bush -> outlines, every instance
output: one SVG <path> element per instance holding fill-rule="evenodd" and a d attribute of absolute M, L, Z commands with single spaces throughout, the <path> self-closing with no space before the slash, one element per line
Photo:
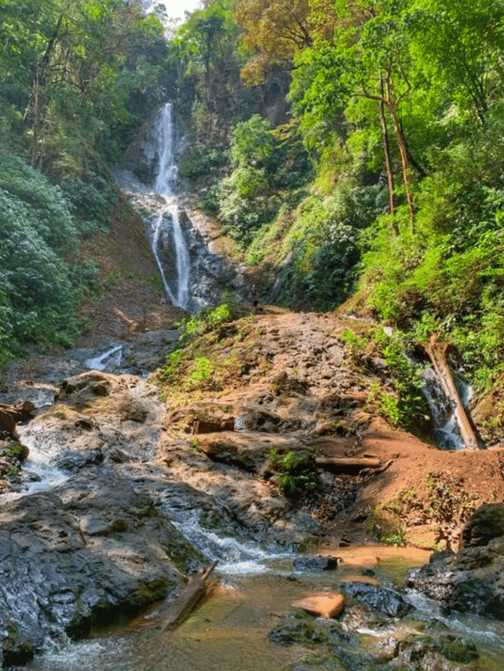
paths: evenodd
<path fill-rule="evenodd" d="M 90 172 L 82 178 L 66 179 L 61 185 L 61 189 L 73 212 L 78 216 L 80 223 L 79 230 L 81 234 L 86 236 L 98 230 L 105 228 L 108 221 L 110 209 L 119 202 L 119 195 L 114 183 L 110 180 L 98 174 Z"/>
<path fill-rule="evenodd" d="M 312 455 L 306 452 L 296 452 L 288 451 L 284 453 L 278 453 L 274 448 L 270 452 L 271 465 L 274 472 L 273 479 L 278 485 L 285 495 L 291 498 L 298 499 L 311 493 L 316 489 L 319 481 Z"/>
<path fill-rule="evenodd" d="M 28 166 L 17 156 L 1 151 L 0 198 L 0 364 L 5 363 L 10 356 L 22 354 L 29 343 L 47 347 L 58 345 L 69 346 L 78 333 L 78 321 L 74 316 L 79 298 L 92 273 L 91 268 L 84 268 L 73 258 L 67 261 L 76 248 L 80 225 L 72 214 L 70 205 L 59 188 L 53 185 L 36 170 Z"/>

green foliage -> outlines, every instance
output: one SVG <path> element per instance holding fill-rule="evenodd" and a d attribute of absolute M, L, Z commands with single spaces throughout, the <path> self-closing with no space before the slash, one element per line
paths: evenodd
<path fill-rule="evenodd" d="M 299 499 L 314 491 L 318 484 L 318 479 L 314 464 L 313 459 L 307 452 L 296 452 L 288 451 L 284 453 L 280 453 L 276 450 L 272 449 L 269 454 L 274 475 L 274 480 L 285 494 L 290 498 Z"/>
<path fill-rule="evenodd" d="M 195 359 L 193 369 L 190 374 L 190 379 L 191 383 L 196 383 L 203 382 L 209 379 L 212 373 L 212 364 L 210 360 L 206 357 L 199 357 Z"/>
<path fill-rule="evenodd" d="M 266 168 L 267 172 L 273 172 L 275 160 L 275 149 L 276 141 L 275 134 L 269 122 L 258 114 L 254 114 L 247 120 L 237 124 L 233 130 L 231 145 L 231 157 L 235 166 L 240 167 L 254 166 Z"/>
<path fill-rule="evenodd" d="M 166 51 L 159 53 L 153 58 L 153 45 L 162 38 L 162 25 L 152 17 L 144 17 L 136 3 L 118 3 L 114 0 L 27 0 L 20 3 L 7 0 L 2 3 L 2 20 L 0 24 L 0 67 L 2 71 L 0 86 L 0 109 L 3 119 L 0 125 L 0 141 L 30 156 L 31 164 L 53 175 L 74 176 L 97 162 L 110 145 L 119 145 L 125 129 L 136 116 L 130 108 L 130 100 L 136 93 L 151 109 L 159 101 L 153 93 L 156 89 L 153 73 L 159 74 L 158 64 Z M 150 60 L 140 52 L 150 50 Z"/>
<path fill-rule="evenodd" d="M 408 341 L 397 332 L 381 350 L 391 374 L 391 382 L 398 397 L 382 396 L 380 400 L 381 412 L 386 415 L 394 426 L 398 426 L 413 431 L 418 430 L 426 425 L 429 415 L 428 405 L 423 393 L 422 366 L 414 363 L 406 354 Z"/>
<path fill-rule="evenodd" d="M 29 343 L 50 347 L 60 345 L 69 346 L 79 331 L 78 320 L 74 317 L 80 296 L 95 276 L 93 264 L 83 264 L 75 256 L 78 238 L 83 226 L 73 215 L 61 189 L 54 186 L 36 170 L 27 165 L 18 157 L 2 150 L 0 156 L 3 168 L 0 178 L 0 322 L 0 362 L 5 363 L 10 356 L 22 353 Z"/>
<path fill-rule="evenodd" d="M 366 189 L 358 186 L 356 177 L 341 178 L 329 196 L 314 192 L 305 197 L 292 214 L 292 222 L 283 238 L 282 257 L 290 256 L 289 271 L 291 279 L 282 298 L 292 303 L 306 302 L 320 309 L 329 309 L 344 301 L 351 293 L 355 279 L 355 271 L 360 255 L 358 243 L 360 232 L 372 219 L 374 210 L 372 203 L 377 188 L 373 185 Z"/>
<path fill-rule="evenodd" d="M 186 392 L 198 389 L 209 389 L 216 390 L 221 387 L 226 376 L 235 373 L 238 365 L 237 359 L 233 351 L 217 360 L 208 354 L 213 344 L 221 338 L 223 327 L 236 316 L 237 307 L 231 295 L 227 295 L 218 306 L 201 311 L 179 324 L 180 336 L 176 349 L 168 355 L 165 366 L 160 371 L 159 378 L 163 386 L 177 389 L 179 391 Z"/>
<path fill-rule="evenodd" d="M 220 193 L 219 216 L 225 222 L 227 231 L 244 245 L 251 239 L 254 232 L 260 225 L 272 219 L 278 209 L 279 203 L 275 196 L 269 194 L 269 181 L 264 169 L 249 166 L 237 168 L 230 176 L 221 181 L 219 188 Z"/>
<path fill-rule="evenodd" d="M 306 153 L 299 141 L 296 129 L 287 124 L 273 131 L 269 122 L 256 114 L 246 121 L 237 124 L 232 133 L 231 155 L 235 168 L 231 174 L 219 183 L 219 203 L 218 216 L 226 225 L 227 231 L 243 246 L 250 244 L 260 227 L 273 221 L 278 212 L 285 188 L 292 191 L 305 184 L 312 174 Z"/>
<path fill-rule="evenodd" d="M 179 328 L 181 332 L 181 339 L 186 340 L 205 333 L 216 330 L 224 324 L 230 321 L 236 316 L 238 308 L 232 294 L 225 294 L 222 302 L 215 307 L 201 310 L 179 324 Z"/>
<path fill-rule="evenodd" d="M 70 204 L 81 223 L 79 232 L 84 235 L 91 235 L 95 230 L 105 229 L 108 221 L 111 208 L 118 203 L 119 199 L 118 191 L 112 181 L 98 174 L 90 172 L 83 177 L 64 180 L 60 186 L 66 200 Z"/>

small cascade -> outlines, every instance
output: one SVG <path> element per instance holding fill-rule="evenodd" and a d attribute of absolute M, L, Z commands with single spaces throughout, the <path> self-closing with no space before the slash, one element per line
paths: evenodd
<path fill-rule="evenodd" d="M 122 361 L 122 345 L 118 345 L 107 349 L 106 351 L 95 357 L 86 359 L 84 362 L 85 367 L 91 370 L 95 370 L 104 371 L 110 368 L 119 366 Z"/>
<path fill-rule="evenodd" d="M 270 551 L 264 550 L 251 541 L 241 541 L 230 535 L 221 535 L 200 525 L 200 511 L 182 511 L 165 504 L 165 510 L 170 515 L 173 524 L 209 562 L 218 561 L 218 572 L 222 574 L 243 575 L 254 575 L 272 572 L 279 575 L 278 562 L 286 558 L 292 559 L 292 553 Z"/>
<path fill-rule="evenodd" d="M 460 450 L 467 449 L 467 445 L 463 439 L 461 431 L 462 421 L 460 417 L 460 408 L 453 398 L 446 394 L 445 388 L 433 368 L 427 368 L 422 375 L 424 385 L 422 390 L 429 406 L 433 427 L 433 436 L 438 446 L 444 450 Z M 470 415 L 469 407 L 472 391 L 471 386 L 458 378 L 457 385 L 459 396 L 467 417 Z M 482 447 L 481 443 L 477 446 Z"/>
<path fill-rule="evenodd" d="M 429 407 L 433 425 L 433 437 L 438 447 L 444 450 L 458 450 L 464 448 L 455 412 L 455 405 L 445 394 L 441 384 L 432 368 L 427 368 L 423 375 L 423 379 L 424 383 L 423 392 Z"/>
<path fill-rule="evenodd" d="M 174 125 L 172 119 L 172 103 L 167 103 L 160 111 L 155 120 L 153 151 L 158 155 L 158 167 L 154 190 L 164 201 L 152 223 L 152 232 L 151 242 L 154 255 L 160 271 L 167 299 L 175 306 L 187 309 L 190 298 L 190 262 L 189 253 L 180 221 L 178 204 L 175 195 L 175 191 L 177 179 L 177 168 L 174 147 Z M 165 246 L 173 249 L 176 268 L 173 277 L 169 278 L 162 257 L 162 251 Z"/>

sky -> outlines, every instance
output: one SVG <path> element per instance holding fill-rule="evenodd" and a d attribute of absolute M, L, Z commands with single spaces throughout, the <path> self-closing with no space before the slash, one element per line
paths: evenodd
<path fill-rule="evenodd" d="M 169 18 L 184 18 L 184 11 L 193 11 L 201 6 L 200 0 L 143 0 L 143 6 L 153 8 L 159 4 L 164 4 Z"/>
<path fill-rule="evenodd" d="M 172 15 L 175 17 L 184 17 L 184 11 L 193 11 L 198 8 L 200 8 L 201 3 L 200 0 L 165 0 L 164 3 L 168 11 L 168 15 Z"/>

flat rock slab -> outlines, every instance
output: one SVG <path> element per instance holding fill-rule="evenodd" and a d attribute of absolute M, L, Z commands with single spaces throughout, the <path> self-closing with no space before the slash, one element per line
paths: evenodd
<path fill-rule="evenodd" d="M 337 618 L 343 610 L 345 605 L 345 596 L 339 593 L 332 593 L 330 594 L 319 594 L 307 597 L 296 601 L 291 604 L 294 608 L 302 609 L 306 612 L 316 616 L 331 619 Z"/>

